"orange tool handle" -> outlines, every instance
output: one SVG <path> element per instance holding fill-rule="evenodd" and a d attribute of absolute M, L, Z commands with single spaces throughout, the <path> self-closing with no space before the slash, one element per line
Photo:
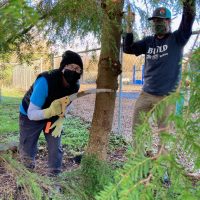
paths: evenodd
<path fill-rule="evenodd" d="M 51 122 L 47 122 L 45 129 L 45 133 L 48 134 L 50 130 L 50 128 L 52 123 Z"/>

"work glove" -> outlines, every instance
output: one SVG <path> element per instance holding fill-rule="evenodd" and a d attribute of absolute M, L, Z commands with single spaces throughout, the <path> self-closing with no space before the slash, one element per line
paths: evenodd
<path fill-rule="evenodd" d="M 63 129 L 64 117 L 60 117 L 51 125 L 50 129 L 51 129 L 55 128 L 54 129 L 52 132 L 52 136 L 56 137 L 60 137 L 62 129 Z"/>
<path fill-rule="evenodd" d="M 126 32 L 128 33 L 132 33 L 133 32 L 132 29 L 135 19 L 135 13 L 133 12 L 132 11 L 130 4 L 128 6 L 128 13 L 126 17 Z"/>
<path fill-rule="evenodd" d="M 52 102 L 49 108 L 43 109 L 43 114 L 45 119 L 47 119 L 53 116 L 60 115 L 62 112 L 62 97 L 61 99 L 57 99 Z"/>

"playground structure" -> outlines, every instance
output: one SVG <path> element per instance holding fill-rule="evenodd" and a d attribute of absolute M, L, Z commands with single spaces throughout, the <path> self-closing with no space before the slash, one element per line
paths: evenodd
<path fill-rule="evenodd" d="M 144 83 L 144 65 L 143 63 L 141 67 L 137 67 L 136 65 L 133 65 L 133 79 L 132 84 L 141 85 L 145 84 Z"/>

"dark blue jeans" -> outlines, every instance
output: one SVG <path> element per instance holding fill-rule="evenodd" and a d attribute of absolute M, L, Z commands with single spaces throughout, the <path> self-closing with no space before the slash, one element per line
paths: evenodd
<path fill-rule="evenodd" d="M 47 121 L 44 120 L 38 121 L 29 120 L 27 116 L 20 114 L 19 119 L 20 134 L 20 138 L 19 151 L 21 160 L 27 168 L 34 168 L 35 166 L 35 157 L 37 153 L 37 145 L 40 134 L 42 131 L 44 132 L 46 125 Z M 49 172 L 55 174 L 59 173 L 61 171 L 62 159 L 63 153 L 61 145 L 61 137 L 54 138 L 51 134 L 52 129 L 48 134 L 44 134 L 47 142 L 48 150 L 48 164 Z"/>

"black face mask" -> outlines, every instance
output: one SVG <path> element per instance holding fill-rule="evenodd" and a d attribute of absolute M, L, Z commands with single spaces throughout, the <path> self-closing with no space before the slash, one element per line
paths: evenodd
<path fill-rule="evenodd" d="M 66 80 L 70 85 L 74 84 L 80 79 L 81 75 L 82 74 L 75 72 L 77 71 L 73 71 L 66 69 L 65 69 L 64 73 L 64 77 Z"/>
<path fill-rule="evenodd" d="M 169 29 L 167 25 L 163 22 L 156 22 L 158 23 L 154 23 L 153 28 L 154 33 L 157 35 L 164 35 L 169 32 Z"/>

